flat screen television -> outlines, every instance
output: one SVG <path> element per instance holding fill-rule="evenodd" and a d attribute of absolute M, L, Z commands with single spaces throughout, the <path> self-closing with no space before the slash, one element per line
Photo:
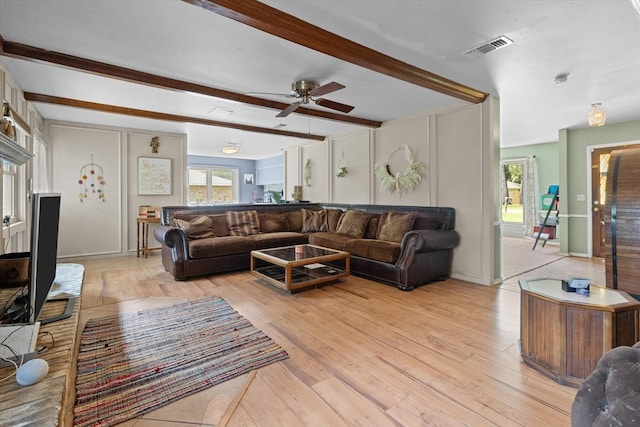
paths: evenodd
<path fill-rule="evenodd" d="M 58 238 L 61 198 L 61 193 L 34 193 L 32 200 L 32 213 L 28 295 L 30 308 L 29 313 L 28 323 L 34 323 L 38 321 L 43 307 L 56 275 Z"/>
<path fill-rule="evenodd" d="M 27 323 L 32 324 L 37 322 L 48 323 L 72 316 L 75 298 L 65 298 L 67 304 L 64 312 L 53 317 L 41 319 L 40 315 L 56 276 L 58 239 L 61 199 L 61 193 L 34 193 L 32 199 L 30 252 L 25 252 L 24 255 L 29 257 L 29 265 L 28 282 L 21 294 L 15 298 L 10 306 L 5 308 L 3 323 Z"/>

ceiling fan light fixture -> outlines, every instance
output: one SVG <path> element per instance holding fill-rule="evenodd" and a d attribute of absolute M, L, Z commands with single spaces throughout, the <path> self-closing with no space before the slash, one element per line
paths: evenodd
<path fill-rule="evenodd" d="M 233 145 L 229 144 L 229 145 L 224 146 L 221 148 L 221 152 L 225 154 L 234 154 L 238 153 L 240 149 L 237 145 Z"/>
<path fill-rule="evenodd" d="M 588 122 L 590 126 L 595 127 L 604 125 L 606 121 L 606 115 L 605 111 L 601 107 L 601 103 L 593 103 L 591 109 L 588 114 Z"/>

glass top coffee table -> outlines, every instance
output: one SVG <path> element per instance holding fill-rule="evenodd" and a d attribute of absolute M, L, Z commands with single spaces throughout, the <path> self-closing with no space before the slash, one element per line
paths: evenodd
<path fill-rule="evenodd" d="M 350 272 L 350 262 L 349 253 L 313 245 L 304 244 L 284 247 L 251 251 L 251 271 L 271 284 L 292 293 L 298 291 L 349 276 Z M 339 268 L 325 263 L 339 261 L 344 264 L 344 268 Z"/>

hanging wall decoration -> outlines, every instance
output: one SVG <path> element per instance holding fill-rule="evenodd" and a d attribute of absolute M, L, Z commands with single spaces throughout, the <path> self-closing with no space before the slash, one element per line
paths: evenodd
<path fill-rule="evenodd" d="M 80 190 L 79 197 L 81 202 L 91 194 L 97 194 L 98 199 L 105 203 L 105 198 L 104 187 L 106 183 L 103 176 L 103 168 L 93 162 L 93 155 L 91 155 L 91 163 L 85 164 L 80 170 L 80 178 L 78 182 L 80 186 Z"/>
<path fill-rule="evenodd" d="M 306 186 L 309 187 L 311 186 L 311 159 L 307 159 L 305 164 L 304 171 L 304 178 Z"/>
<path fill-rule="evenodd" d="M 344 158 L 344 153 L 342 150 L 342 156 L 337 165 L 338 166 L 336 176 L 340 178 L 347 177 L 345 176 L 349 173 L 348 172 Z"/>
<path fill-rule="evenodd" d="M 376 163 L 374 168 L 376 176 L 380 184 L 383 189 L 392 192 L 396 191 L 401 194 L 406 191 L 414 189 L 421 182 L 424 169 L 423 163 L 419 162 L 409 146 L 405 144 L 392 152 L 386 164 Z M 389 161 L 393 155 L 400 150 L 404 150 L 406 159 L 408 164 L 404 172 L 397 172 L 394 176 L 389 167 Z"/>
<path fill-rule="evenodd" d="M 159 147 L 160 143 L 159 138 L 160 137 L 156 136 L 151 139 L 150 145 L 152 148 L 152 153 L 157 154 L 158 152 Z"/>

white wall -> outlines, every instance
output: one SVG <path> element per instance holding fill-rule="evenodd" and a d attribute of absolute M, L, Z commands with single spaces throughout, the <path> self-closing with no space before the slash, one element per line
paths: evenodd
<path fill-rule="evenodd" d="M 452 277 L 486 285 L 494 284 L 500 276 L 499 211 L 493 207 L 500 205 L 493 199 L 497 191 L 497 175 L 499 160 L 499 108 L 497 100 L 490 98 L 484 104 L 455 106 L 386 122 L 379 129 L 334 137 L 329 140 L 331 148 L 329 169 L 332 183 L 328 200 L 336 203 L 431 206 L 453 207 L 456 211 L 456 230 L 461 234 L 461 242 L 454 252 Z M 388 164 L 392 173 L 404 172 L 408 164 L 404 150 L 397 150 L 406 143 L 425 168 L 422 180 L 415 189 L 402 194 L 382 190 L 373 170 L 376 163 Z M 301 146 L 302 156 L 292 148 L 285 158 L 286 171 L 301 171 L 311 148 Z M 336 178 L 335 174 L 343 149 L 349 174 L 344 178 Z M 312 202 L 324 202 L 321 192 L 316 193 L 304 187 L 303 194 Z M 313 154 L 323 160 L 323 150 Z"/>
<path fill-rule="evenodd" d="M 317 202 L 329 202 L 329 172 L 330 168 L 329 155 L 329 144 L 325 141 L 314 143 L 302 147 L 302 176 L 303 174 L 302 184 L 303 200 L 307 200 Z M 307 183 L 307 178 L 305 177 L 307 162 L 309 162 L 310 178 Z"/>
<path fill-rule="evenodd" d="M 376 179 L 374 200 L 376 204 L 389 205 L 407 205 L 430 206 L 430 195 L 428 182 L 429 170 L 429 117 L 426 113 L 412 118 L 387 122 L 381 127 L 374 130 L 374 163 L 387 164 L 392 174 L 405 172 L 408 163 L 405 152 L 401 147 L 406 143 L 416 157 L 424 166 L 425 172 L 422 180 L 414 190 L 403 193 L 386 191 L 379 186 Z"/>
<path fill-rule="evenodd" d="M 184 204 L 186 191 L 186 136 L 182 135 L 155 133 L 77 124 L 47 122 L 48 136 L 52 150 L 52 175 L 53 191 L 62 193 L 60 236 L 58 254 L 59 258 L 95 255 L 122 254 L 135 252 L 137 248 L 137 228 L 136 219 L 139 205 L 147 204 L 155 206 Z M 137 190 L 137 160 L 139 156 L 172 158 L 172 195 L 140 196 Z M 97 198 L 97 193 L 88 193 L 86 198 L 80 199 L 81 188 L 79 182 L 82 167 L 92 162 L 92 154 L 94 164 L 101 167 L 104 180 L 104 199 Z M 150 141 L 155 135 L 160 137 L 159 154 L 151 153 Z M 149 247 L 158 247 L 152 235 L 149 239 Z M 155 225 L 150 225 L 151 234 Z"/>
<path fill-rule="evenodd" d="M 301 147 L 293 147 L 284 150 L 284 173 L 285 177 L 284 194 L 284 200 L 293 200 L 294 185 L 302 185 L 301 169 L 302 171 L 301 162 Z"/>
<path fill-rule="evenodd" d="M 341 136 L 330 139 L 331 145 L 331 162 L 329 166 L 331 182 L 330 192 L 331 202 L 335 203 L 368 204 L 372 197 L 372 184 L 371 169 L 372 159 L 371 148 L 372 142 L 371 131 L 365 131 Z M 339 163 L 343 157 L 348 174 L 342 178 L 336 176 Z"/>
<path fill-rule="evenodd" d="M 186 167 L 186 136 L 139 132 L 127 132 L 126 136 L 127 142 L 127 155 L 128 173 L 127 188 L 127 221 L 129 229 L 127 249 L 134 252 L 137 247 L 136 233 L 138 208 L 141 205 L 149 205 L 159 207 L 165 205 L 179 205 L 186 202 L 186 198 L 188 181 Z M 137 175 L 138 169 L 138 160 L 140 156 L 146 157 L 167 158 L 172 160 L 172 195 L 138 195 Z M 160 145 L 157 154 L 151 153 L 150 141 L 154 136 L 159 136 Z M 148 242 L 150 248 L 161 246 L 152 236 Z M 158 224 L 150 224 L 149 230 L 150 236 Z"/>
<path fill-rule="evenodd" d="M 58 258 L 83 255 L 110 254 L 120 253 L 123 247 L 121 237 L 122 228 L 121 215 L 122 202 L 121 197 L 121 173 L 122 133 L 116 130 L 95 129 L 64 125 L 52 125 L 49 130 L 52 149 L 53 177 L 52 190 L 62 194 L 58 250 Z M 99 178 L 100 174 L 106 184 L 102 187 L 104 198 L 99 198 Z M 87 177 L 87 193 L 83 192 L 85 185 L 78 184 L 84 173 Z M 93 175 L 94 187 L 89 186 Z M 81 199 L 80 194 L 88 196 Z"/>
<path fill-rule="evenodd" d="M 493 284 L 496 273 L 494 260 L 495 252 L 494 218 L 490 208 L 493 202 L 494 186 L 492 168 L 496 168 L 500 158 L 493 159 L 490 139 L 485 136 L 485 129 L 491 126 L 483 121 L 483 109 L 489 107 L 482 104 L 478 104 L 438 114 L 434 116 L 435 127 L 434 131 L 437 144 L 434 151 L 433 162 L 436 197 L 436 205 L 453 207 L 456 211 L 456 228 L 462 237 L 459 247 L 455 249 L 452 271 L 453 277 L 481 284 Z M 488 203 L 489 211 L 484 208 Z"/>

